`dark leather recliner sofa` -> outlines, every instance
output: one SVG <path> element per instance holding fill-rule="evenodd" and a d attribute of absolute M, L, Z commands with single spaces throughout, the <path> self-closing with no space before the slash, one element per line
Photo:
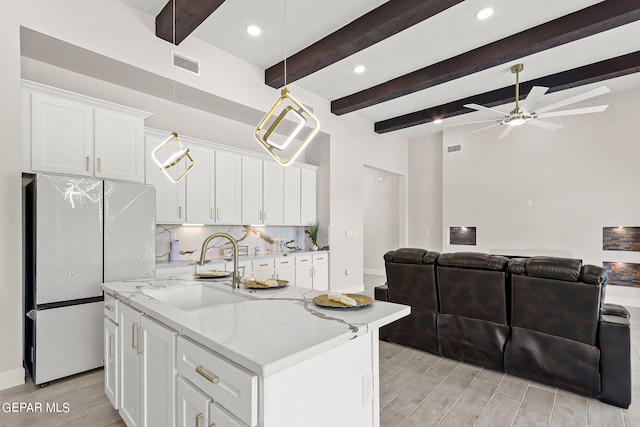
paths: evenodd
<path fill-rule="evenodd" d="M 604 402 L 627 408 L 631 401 L 630 328 L 628 311 L 622 306 L 603 303 L 607 279 L 606 272 L 600 267 L 582 264 L 580 260 L 554 257 L 508 258 L 488 254 L 465 252 L 445 254 L 410 248 L 404 248 L 384 254 L 388 283 L 375 289 L 375 299 L 412 305 L 412 315 L 380 329 L 380 339 L 421 349 L 450 358 L 490 368 L 600 399 Z"/>

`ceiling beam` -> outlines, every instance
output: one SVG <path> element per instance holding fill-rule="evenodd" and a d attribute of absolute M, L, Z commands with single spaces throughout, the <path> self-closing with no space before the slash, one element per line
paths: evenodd
<path fill-rule="evenodd" d="M 533 86 L 540 86 L 549 87 L 548 93 L 555 92 L 630 74 L 640 72 L 640 50 L 628 54 L 536 79 L 520 83 L 520 94 L 527 94 Z M 374 126 L 375 132 L 381 134 L 431 122 L 436 119 L 443 119 L 475 111 L 464 107 L 465 104 L 476 103 L 490 108 L 510 103 L 515 101 L 515 89 L 512 85 L 506 87 L 415 112 L 376 122 Z"/>
<path fill-rule="evenodd" d="M 300 79 L 373 45 L 435 15 L 463 1 L 463 0 L 395 0 L 389 1 L 374 9 L 343 27 L 286 59 L 287 71 L 286 82 L 290 83 Z M 284 61 L 265 69 L 265 84 L 275 88 L 284 87 Z"/>
<path fill-rule="evenodd" d="M 226 0 L 212 0 L 204 1 L 198 0 L 169 0 L 162 10 L 156 17 L 156 36 L 169 42 L 173 42 L 174 21 L 173 12 L 173 5 L 175 1 L 175 40 L 174 44 L 178 45 L 221 5 Z"/>
<path fill-rule="evenodd" d="M 368 107 L 403 96 L 499 65 L 617 27 L 640 19 L 640 0 L 621 1 L 617 0 L 605 0 L 605 1 L 526 30 L 516 34 L 440 62 L 331 102 L 331 111 L 335 114 L 340 115 Z"/>

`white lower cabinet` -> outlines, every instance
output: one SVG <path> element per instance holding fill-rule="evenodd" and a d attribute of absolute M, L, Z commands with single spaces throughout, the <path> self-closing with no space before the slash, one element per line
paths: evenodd
<path fill-rule="evenodd" d="M 261 259 L 259 260 L 254 260 L 252 266 L 252 270 L 253 276 L 256 280 L 260 280 L 273 279 L 275 272 L 275 266 L 274 259 Z"/>
<path fill-rule="evenodd" d="M 117 360 L 117 343 L 119 342 L 118 337 L 118 325 L 107 317 L 104 317 L 104 390 L 109 400 L 115 409 L 118 409 L 118 373 L 117 369 L 118 365 Z"/>
<path fill-rule="evenodd" d="M 177 416 L 178 420 L 177 427 L 206 427 L 210 424 L 205 424 L 209 418 L 209 405 L 211 399 L 187 381 L 182 378 L 177 378 Z"/>
<path fill-rule="evenodd" d="M 275 278 L 281 280 L 287 280 L 290 286 L 296 286 L 295 258 L 295 257 L 288 256 L 286 257 L 280 257 L 275 259 Z"/>
<path fill-rule="evenodd" d="M 328 253 L 320 253 L 322 254 L 310 255 L 302 255 L 296 257 L 295 267 L 296 286 L 308 288 L 316 290 L 329 290 L 329 274 Z"/>
<path fill-rule="evenodd" d="M 175 426 L 175 384 L 176 372 L 175 363 L 176 333 L 143 315 L 134 309 L 124 304 L 119 304 L 119 326 L 120 330 L 119 353 L 119 389 L 120 401 L 118 407 L 119 413 L 128 427 L 145 426 L 150 427 Z"/>

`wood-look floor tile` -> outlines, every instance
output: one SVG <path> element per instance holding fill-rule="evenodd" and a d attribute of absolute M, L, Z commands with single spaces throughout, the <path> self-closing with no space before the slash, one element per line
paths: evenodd
<path fill-rule="evenodd" d="M 389 378 L 389 381 L 404 384 L 414 381 L 417 377 L 426 372 L 433 366 L 418 360 L 414 360 Z"/>
<path fill-rule="evenodd" d="M 381 409 L 388 404 L 399 395 L 404 390 L 409 387 L 414 383 L 408 384 L 395 383 L 390 381 L 387 381 L 380 384 L 380 407 Z"/>
<path fill-rule="evenodd" d="M 544 423 L 543 423 L 518 415 L 515 419 L 512 425 L 514 427 L 543 427 L 548 425 Z"/>
<path fill-rule="evenodd" d="M 586 425 L 586 409 L 583 410 L 571 408 L 559 405 L 554 406 L 550 425 L 553 427 L 581 427 Z"/>
<path fill-rule="evenodd" d="M 454 408 L 458 407 L 478 416 L 482 413 L 484 409 L 492 397 L 497 387 L 496 385 L 479 380 L 476 378 L 464 391 L 457 402 L 455 403 Z"/>
<path fill-rule="evenodd" d="M 460 395 L 460 389 L 449 387 L 444 384 L 442 384 L 437 388 L 428 396 L 405 422 L 409 425 L 418 425 L 423 427 L 428 426 L 435 426 L 448 412 Z"/>
<path fill-rule="evenodd" d="M 587 397 L 570 392 L 562 389 L 558 389 L 556 397 L 556 405 L 560 405 L 571 408 L 581 410 L 586 412 L 587 406 Z"/>
<path fill-rule="evenodd" d="M 402 399 L 411 401 L 419 405 L 424 400 L 443 383 L 444 379 L 440 377 L 432 375 L 428 372 L 427 372 L 417 377 L 417 379 L 405 388 L 399 395 Z"/>
<path fill-rule="evenodd" d="M 505 375 L 504 372 L 500 372 L 485 368 L 484 367 L 478 375 L 477 379 L 497 385 L 499 385 Z"/>
<path fill-rule="evenodd" d="M 435 364 L 440 360 L 442 359 L 442 356 L 441 356 L 427 352 L 423 352 L 422 355 L 419 356 L 417 360 L 419 360 L 425 363 L 434 364 Z"/>
<path fill-rule="evenodd" d="M 476 425 L 478 427 L 509 427 L 513 422 L 517 414 L 519 407 L 519 403 L 515 401 L 500 396 L 494 395 L 491 399 L 478 419 Z"/>
<path fill-rule="evenodd" d="M 531 387 L 535 387 L 540 389 L 549 391 L 553 393 L 556 393 L 558 389 L 559 388 L 555 387 L 540 383 L 533 381 L 531 381 L 529 385 Z"/>
<path fill-rule="evenodd" d="M 109 401 L 105 399 L 106 400 L 101 400 L 96 403 L 89 405 L 85 408 L 89 414 L 91 420 L 94 424 L 102 426 L 121 419 L 119 415 L 117 410 L 113 408 L 113 407 Z"/>
<path fill-rule="evenodd" d="M 441 358 L 438 362 L 431 367 L 428 372 L 433 375 L 445 378 L 449 376 L 461 362 L 445 358 Z"/>
<path fill-rule="evenodd" d="M 478 419 L 478 414 L 473 412 L 457 406 L 453 407 L 437 425 L 439 427 L 462 427 L 467 426 L 472 427 Z"/>
<path fill-rule="evenodd" d="M 555 393 L 550 391 L 534 387 L 529 387 L 521 404 L 518 415 L 546 424 L 549 423 L 555 399 Z"/>
<path fill-rule="evenodd" d="M 587 420 L 589 427 L 620 427 L 624 426 L 622 411 L 620 408 L 600 402 L 594 399 L 588 399 Z"/>
<path fill-rule="evenodd" d="M 403 422 L 409 415 L 414 412 L 418 405 L 412 402 L 404 400 L 400 398 L 396 398 L 382 409 L 380 415 L 380 423 L 382 427 L 392 427 L 397 426 Z"/>
<path fill-rule="evenodd" d="M 496 394 L 503 397 L 516 401 L 521 402 L 527 390 L 529 381 L 521 378 L 508 375 L 506 375 L 496 390 Z"/>
<path fill-rule="evenodd" d="M 454 370 L 445 380 L 443 384 L 456 389 L 461 393 L 467 388 L 479 373 L 480 371 L 479 369 L 470 365 L 461 364 L 454 369 Z"/>

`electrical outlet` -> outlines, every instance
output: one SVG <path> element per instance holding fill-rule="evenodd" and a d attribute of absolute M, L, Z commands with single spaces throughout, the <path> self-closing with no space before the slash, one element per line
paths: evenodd
<path fill-rule="evenodd" d="M 373 402 L 373 376 L 371 371 L 362 377 L 362 405 L 364 406 L 368 403 Z"/>

